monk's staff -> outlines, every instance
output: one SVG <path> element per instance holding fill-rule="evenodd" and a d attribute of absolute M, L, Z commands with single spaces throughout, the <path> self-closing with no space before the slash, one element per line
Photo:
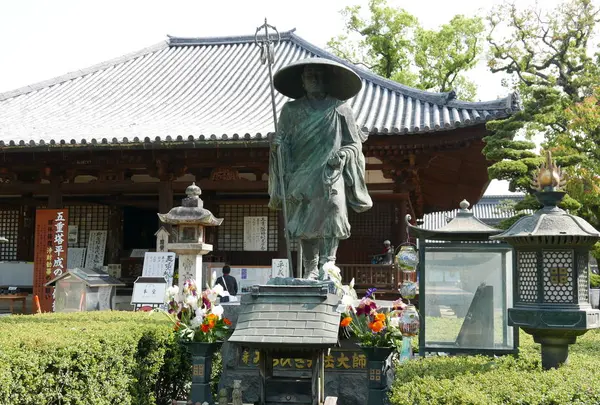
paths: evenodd
<path fill-rule="evenodd" d="M 261 51 L 260 57 L 262 64 L 268 65 L 268 73 L 270 84 L 272 111 L 275 133 L 278 134 L 277 113 L 274 85 L 273 83 L 272 64 L 274 64 L 274 48 L 280 41 L 280 35 L 277 29 L 273 26 L 268 24 L 266 17 L 264 24 L 258 27 L 255 34 L 255 44 L 260 47 Z M 290 236 L 288 230 L 288 222 L 285 185 L 284 181 L 283 164 L 283 158 L 280 146 L 276 144 L 276 149 L 278 165 L 278 174 L 280 186 L 284 224 L 284 234 L 286 242 L 286 249 L 290 274 L 293 277 L 293 268 L 290 241 Z M 271 37 L 268 32 L 269 27 L 276 32 L 276 41 L 271 40 Z M 264 28 L 264 38 L 259 39 L 259 32 Z"/>

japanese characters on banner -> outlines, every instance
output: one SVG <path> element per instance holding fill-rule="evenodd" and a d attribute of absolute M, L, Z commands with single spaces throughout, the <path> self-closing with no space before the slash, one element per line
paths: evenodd
<path fill-rule="evenodd" d="M 38 296 L 42 312 L 48 312 L 53 309 L 54 299 L 53 295 L 54 291 L 54 287 L 45 287 L 44 284 L 53 279 L 63 274 L 67 269 L 67 239 L 66 235 L 68 223 L 68 209 L 44 209 L 36 211 L 35 236 L 34 270 L 33 293 Z"/>
<path fill-rule="evenodd" d="M 172 285 L 174 272 L 174 266 L 176 254 L 172 252 L 167 253 L 159 252 L 146 252 L 144 258 L 142 274 L 143 277 L 165 277 L 169 286 Z"/>
<path fill-rule="evenodd" d="M 367 359 L 365 354 L 360 349 L 359 351 L 340 349 L 332 349 L 324 358 L 324 368 L 334 371 L 344 371 L 348 372 L 355 371 L 359 372 L 367 370 Z M 308 359 L 294 358 L 273 358 L 273 368 L 280 370 L 284 369 L 291 370 L 311 369 L 312 365 L 312 360 Z M 257 350 L 252 350 L 244 348 L 238 361 L 241 367 L 258 367 L 260 359 L 260 352 Z"/>
<path fill-rule="evenodd" d="M 85 268 L 91 268 L 102 267 L 104 262 L 104 256 L 106 247 L 107 235 L 107 231 L 99 231 L 90 231 L 89 235 L 87 251 L 85 264 Z"/>
<path fill-rule="evenodd" d="M 268 251 L 268 216 L 246 216 L 244 219 L 244 226 L 243 233 L 244 237 L 243 242 L 243 251 Z"/>

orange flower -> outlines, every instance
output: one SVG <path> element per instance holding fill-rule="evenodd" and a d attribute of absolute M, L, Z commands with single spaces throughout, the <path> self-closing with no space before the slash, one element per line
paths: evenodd
<path fill-rule="evenodd" d="M 350 317 L 346 317 L 340 322 L 340 326 L 342 327 L 346 327 L 349 326 L 352 321 L 352 318 Z"/>
<path fill-rule="evenodd" d="M 174 331 L 178 331 L 180 327 L 180 322 L 177 322 L 174 327 Z"/>
<path fill-rule="evenodd" d="M 206 324 L 202 324 L 201 327 L 202 332 L 207 333 L 209 330 L 209 326 Z"/>
<path fill-rule="evenodd" d="M 374 317 L 376 322 L 385 322 L 386 316 L 387 315 L 380 313 L 376 313 Z"/>
<path fill-rule="evenodd" d="M 212 314 L 209 314 L 205 317 L 210 321 L 215 321 L 219 318 L 216 315 L 211 313 Z"/>
<path fill-rule="evenodd" d="M 213 320 L 209 320 L 208 323 L 208 328 L 210 329 L 214 328 L 215 324 L 215 323 Z"/>
<path fill-rule="evenodd" d="M 228 325 L 228 326 L 232 324 L 230 320 L 227 318 L 223 318 L 223 322 L 227 325 Z"/>
<path fill-rule="evenodd" d="M 376 333 L 381 331 L 382 330 L 384 326 L 383 322 L 379 321 L 375 321 L 375 322 L 369 324 L 369 328 L 374 332 Z"/>

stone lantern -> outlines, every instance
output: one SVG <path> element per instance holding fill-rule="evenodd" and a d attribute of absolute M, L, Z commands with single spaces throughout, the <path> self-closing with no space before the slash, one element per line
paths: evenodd
<path fill-rule="evenodd" d="M 514 307 L 509 309 L 509 323 L 522 329 L 527 333 L 533 335 L 534 341 L 541 344 L 542 365 L 544 369 L 554 368 L 568 361 L 568 345 L 575 343 L 578 336 L 600 326 L 600 311 L 592 309 L 589 299 L 589 281 L 588 258 L 591 247 L 600 237 L 599 232 L 583 219 L 569 214 L 557 206 L 566 193 L 558 190 L 562 183 L 560 167 L 556 167 L 547 151 L 546 163 L 541 167 L 533 185 L 537 190 L 536 197 L 544 207 L 533 214 L 522 218 L 506 231 L 490 238 L 505 241 L 514 247 L 515 253 L 514 277 L 517 288 Z"/>
<path fill-rule="evenodd" d="M 212 251 L 212 244 L 205 244 L 205 226 L 220 226 L 223 220 L 215 217 L 211 212 L 203 207 L 203 201 L 199 198 L 202 190 L 194 183 L 186 189 L 187 197 L 182 200 L 182 205 L 171 209 L 167 214 L 157 214 L 163 223 L 173 225 L 172 238 L 167 245 L 167 249 L 177 254 L 179 258 L 178 275 L 178 288 L 183 289 L 183 283 L 188 279 L 194 279 L 198 286 L 203 286 L 202 273 L 202 256 Z"/>

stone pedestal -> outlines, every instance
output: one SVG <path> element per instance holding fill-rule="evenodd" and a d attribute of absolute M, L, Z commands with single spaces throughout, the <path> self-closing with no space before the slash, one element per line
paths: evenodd
<path fill-rule="evenodd" d="M 202 256 L 214 250 L 211 244 L 201 243 L 169 243 L 167 247 L 169 251 L 176 253 L 179 259 L 178 270 L 178 285 L 180 290 L 182 290 L 184 282 L 189 279 L 194 279 L 198 288 L 203 289 L 207 281 L 202 279 Z"/>

